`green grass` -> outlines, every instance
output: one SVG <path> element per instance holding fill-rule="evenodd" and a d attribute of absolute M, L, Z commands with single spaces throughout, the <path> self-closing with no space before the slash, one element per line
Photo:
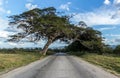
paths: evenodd
<path fill-rule="evenodd" d="M 118 57 L 119 56 L 109 55 L 104 55 L 90 54 L 87 54 L 80 56 L 85 60 L 89 62 L 100 66 L 106 69 L 112 73 L 115 74 L 119 75 L 118 74 L 120 75 L 120 56 Z"/>
<path fill-rule="evenodd" d="M 0 72 L 11 70 L 18 67 L 23 66 L 32 62 L 36 60 L 40 59 L 40 54 L 36 52 L 23 52 L 9 53 L 0 52 Z"/>

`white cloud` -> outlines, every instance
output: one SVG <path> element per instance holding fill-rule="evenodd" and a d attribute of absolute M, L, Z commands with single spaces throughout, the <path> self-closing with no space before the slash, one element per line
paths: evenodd
<path fill-rule="evenodd" d="M 7 43 L 12 46 L 17 46 L 18 44 L 17 43 L 9 42 Z"/>
<path fill-rule="evenodd" d="M 117 40 L 116 42 L 116 39 L 104 39 L 104 41 L 103 42 L 108 45 L 115 45 L 119 44 Z"/>
<path fill-rule="evenodd" d="M 103 35 L 109 38 L 104 39 L 104 41 L 103 42 L 107 44 L 113 45 L 117 45 L 120 44 L 120 34 L 107 34 Z"/>
<path fill-rule="evenodd" d="M 8 20 L 1 18 L 0 19 L 0 38 L 2 38 L 7 39 L 10 34 L 12 33 L 8 31 L 5 31 L 5 30 L 8 26 L 9 28 L 8 21 Z"/>
<path fill-rule="evenodd" d="M 10 14 L 11 12 L 11 10 L 9 10 L 8 9 L 7 14 Z"/>
<path fill-rule="evenodd" d="M 111 42 L 107 39 L 103 39 L 103 42 L 107 44 Z"/>
<path fill-rule="evenodd" d="M 115 38 L 120 38 L 120 34 L 107 34 L 104 36 L 107 36 Z"/>
<path fill-rule="evenodd" d="M 81 21 L 85 21 L 87 24 L 91 26 L 96 25 L 116 25 L 120 24 L 120 0 L 114 0 L 112 4 L 112 2 L 109 1 L 111 0 L 104 0 L 104 4 L 108 5 L 106 6 L 104 5 L 99 8 L 97 8 L 93 10 L 88 12 L 78 13 L 73 17 L 73 21 L 77 22 Z M 109 5 L 110 4 L 112 5 Z"/>
<path fill-rule="evenodd" d="M 4 8 L 0 7 L 0 12 L 3 13 L 10 14 L 12 12 L 9 10 L 5 10 Z"/>
<path fill-rule="evenodd" d="M 118 24 L 120 23 L 120 21 L 119 23 L 120 19 L 116 18 L 118 19 L 113 19 L 112 20 L 111 15 L 108 15 L 110 14 L 103 11 L 99 12 L 101 13 L 94 12 L 82 13 L 80 13 L 75 16 L 74 15 L 74 19 L 76 22 L 83 21 L 85 22 L 89 25 L 108 25 L 113 24 L 111 25 Z"/>
<path fill-rule="evenodd" d="M 70 6 L 71 2 L 68 2 L 65 4 L 60 5 L 59 9 L 60 7 L 60 9 L 69 11 L 70 9 L 69 8 L 69 4 Z"/>
<path fill-rule="evenodd" d="M 104 3 L 105 5 L 109 5 L 111 3 L 110 0 L 105 0 Z"/>
<path fill-rule="evenodd" d="M 120 6 L 120 0 L 114 0 L 113 4 L 116 6 Z"/>
<path fill-rule="evenodd" d="M 120 37 L 119 39 L 115 39 L 114 42 L 116 42 L 120 43 Z"/>
<path fill-rule="evenodd" d="M 28 3 L 24 6 L 29 10 L 33 10 L 31 9 L 37 8 L 37 5 L 34 5 L 30 3 Z"/>
<path fill-rule="evenodd" d="M 116 28 L 117 27 L 103 27 L 105 28 L 100 28 L 97 30 L 103 31 L 108 30 L 112 30 Z"/>
<path fill-rule="evenodd" d="M 5 13 L 6 12 L 4 8 L 2 7 L 0 7 L 0 12 Z"/>
<path fill-rule="evenodd" d="M 0 38 L 6 38 L 4 39 L 8 38 L 9 32 L 5 31 L 0 31 Z"/>
<path fill-rule="evenodd" d="M 80 13 L 76 14 L 73 18 L 73 21 L 77 22 L 82 21 L 86 22 L 87 24 L 91 26 L 96 25 L 116 25 L 120 24 L 119 20 L 120 22 L 120 10 L 110 5 L 111 6 L 105 7 L 107 6 L 101 6 L 101 7 L 89 12 Z"/>
<path fill-rule="evenodd" d="M 8 28 L 8 20 L 1 18 L 0 19 L 0 30 L 4 30 L 7 26 Z"/>
<path fill-rule="evenodd" d="M 114 0 L 114 3 L 118 4 L 119 2 L 120 4 L 120 0 Z"/>
<path fill-rule="evenodd" d="M 3 44 L 2 40 L 1 42 L 0 40 L 0 44 Z"/>

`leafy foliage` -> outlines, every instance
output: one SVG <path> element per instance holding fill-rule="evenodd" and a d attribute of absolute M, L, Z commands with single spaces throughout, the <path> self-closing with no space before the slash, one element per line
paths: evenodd
<path fill-rule="evenodd" d="M 72 26 L 72 24 L 70 24 L 68 17 L 64 16 L 58 16 L 56 13 L 56 9 L 52 7 L 48 7 L 50 8 L 40 9 L 37 8 L 26 12 L 25 12 L 19 15 L 10 16 L 11 20 L 10 21 L 10 25 L 17 25 L 17 28 L 19 28 L 23 30 L 23 32 L 21 32 L 12 36 L 11 35 L 12 39 L 10 40 L 17 41 L 18 41 L 22 39 L 22 38 L 29 37 L 27 38 L 31 41 L 39 41 L 41 38 L 46 39 L 53 39 L 53 41 L 58 40 L 56 39 L 62 38 L 66 36 L 68 36 L 69 32 L 70 32 L 69 27 L 70 26 Z"/>
<path fill-rule="evenodd" d="M 68 16 L 64 16 L 58 15 L 55 8 L 53 7 L 50 7 L 42 9 L 37 8 L 23 13 L 18 15 L 14 15 L 9 17 L 10 18 L 10 22 L 9 24 L 13 26 L 15 26 L 19 29 L 22 29 L 22 31 L 18 33 L 11 36 L 11 39 L 8 40 L 11 41 L 17 42 L 24 39 L 27 39 L 32 42 L 36 42 L 40 40 L 40 39 L 44 39 L 48 41 L 47 42 L 43 49 L 43 51 L 46 55 L 46 53 L 50 44 L 59 39 L 59 40 L 67 42 L 71 40 L 78 39 L 78 38 L 82 33 L 83 30 L 84 32 L 84 28 L 80 27 L 82 28 L 76 26 L 70 22 L 70 17 Z M 81 22 L 82 26 L 86 23 Z"/>
<path fill-rule="evenodd" d="M 115 55 L 116 54 L 120 54 L 120 45 L 117 45 L 115 49 L 114 50 Z"/>
<path fill-rule="evenodd" d="M 94 50 L 100 52 L 101 52 L 103 45 L 102 41 L 101 32 L 100 32 L 89 27 L 87 27 L 86 23 L 82 21 L 79 22 L 78 25 L 75 25 L 70 22 L 70 18 L 72 17 L 68 16 L 64 15 L 64 16 L 59 15 L 55 8 L 53 7 L 50 7 L 42 9 L 37 8 L 29 11 L 23 12 L 22 14 L 10 16 L 10 25 L 15 26 L 19 29 L 22 29 L 22 31 L 14 35 L 12 35 L 10 40 L 8 41 L 15 41 L 17 42 L 21 40 L 28 39 L 28 41 L 35 42 L 37 42 L 41 40 L 41 39 L 45 39 L 47 42 L 44 47 L 43 50 L 44 55 L 45 55 L 48 49 L 49 45 L 53 43 L 54 41 L 58 40 L 68 42 L 76 42 L 72 44 L 74 44 L 74 49 L 78 50 L 77 48 L 81 49 L 80 47 L 83 46 L 84 46 L 84 49 L 90 50 Z M 78 47 L 76 47 L 75 49 L 75 46 L 80 46 Z M 73 47 L 72 45 L 69 46 Z"/>
<path fill-rule="evenodd" d="M 100 54 L 101 54 L 103 50 L 102 50 L 104 46 L 104 44 L 102 42 L 101 32 L 100 32 L 89 27 L 86 27 L 82 33 L 83 34 L 79 34 L 78 38 L 66 48 L 68 51 L 82 51 L 80 52 L 85 51 L 89 51 L 96 52 Z"/>

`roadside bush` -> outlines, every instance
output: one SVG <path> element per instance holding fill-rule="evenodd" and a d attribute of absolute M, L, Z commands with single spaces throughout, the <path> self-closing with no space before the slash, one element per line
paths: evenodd
<path fill-rule="evenodd" d="M 106 54 L 115 54 L 113 52 L 113 48 L 109 47 L 105 47 L 104 49 L 103 47 L 103 53 Z"/>
<path fill-rule="evenodd" d="M 120 56 L 120 45 L 116 46 L 116 48 L 114 49 L 114 53 L 117 54 L 119 54 Z"/>

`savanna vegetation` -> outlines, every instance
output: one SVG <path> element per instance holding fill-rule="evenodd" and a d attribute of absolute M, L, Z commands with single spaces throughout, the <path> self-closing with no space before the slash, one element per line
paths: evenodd
<path fill-rule="evenodd" d="M 57 10 L 53 7 L 49 7 L 47 8 L 42 9 L 36 8 L 22 13 L 18 15 L 14 15 L 9 17 L 10 19 L 9 25 L 10 25 L 22 30 L 22 31 L 10 36 L 11 37 L 8 41 L 18 42 L 23 41 L 37 42 L 41 40 L 45 40 L 47 41 L 44 47 L 40 53 L 43 53 L 41 54 L 46 55 L 48 48 L 52 43 L 58 40 L 62 41 L 67 43 L 72 42 L 78 41 L 79 42 L 89 49 L 92 50 L 92 49 L 97 50 L 95 51 L 101 50 L 102 46 L 103 45 L 101 41 L 102 41 L 101 32 L 100 32 L 89 27 L 84 23 L 86 22 L 81 21 L 76 24 L 72 23 L 71 19 L 73 15 L 69 16 L 56 11 Z"/>
<path fill-rule="evenodd" d="M 12 49 L 0 49 L 0 71 L 2 75 L 3 71 L 6 72 L 21 66 L 23 66 L 32 62 L 40 59 L 40 55 L 41 56 L 37 50 L 39 49 L 35 48 L 37 49 L 21 49 L 23 48 L 19 49 L 16 48 Z"/>
<path fill-rule="evenodd" d="M 116 55 L 109 55 L 111 54 L 107 55 L 109 54 L 105 55 L 101 55 L 90 53 L 91 54 L 88 53 L 86 54 L 85 54 L 81 56 L 80 57 L 85 60 L 91 63 L 101 67 L 105 68 L 105 70 L 110 72 L 116 75 L 120 76 L 120 56 Z"/>
<path fill-rule="evenodd" d="M 53 54 L 56 52 L 65 52 L 69 54 L 75 55 L 81 57 L 86 60 L 92 63 L 96 64 L 113 71 L 119 73 L 120 73 L 120 45 L 119 45 L 114 49 L 109 46 L 104 44 L 103 41 L 102 34 L 101 32 L 90 27 L 83 21 L 78 22 L 78 24 L 73 24 L 71 21 L 72 16 L 70 16 L 60 13 L 62 12 L 57 12 L 55 8 L 53 7 L 50 7 L 46 8 L 42 8 L 44 9 L 37 8 L 27 11 L 17 15 L 13 15 L 9 17 L 10 21 L 9 20 L 9 25 L 13 27 L 13 26 L 17 28 L 19 30 L 20 28 L 20 32 L 17 32 L 13 35 L 11 35 L 9 40 L 7 41 L 16 42 L 32 42 L 36 43 L 40 41 L 41 40 L 45 40 L 46 42 L 45 47 L 44 45 L 43 49 L 38 48 L 34 49 L 16 49 L 18 48 L 10 49 L 0 49 L 0 71 L 6 70 L 22 66 L 29 63 L 39 59 L 41 55 L 52 54 Z M 53 42 L 57 41 L 58 40 L 68 43 L 69 45 L 62 49 L 49 49 L 49 47 Z"/>

